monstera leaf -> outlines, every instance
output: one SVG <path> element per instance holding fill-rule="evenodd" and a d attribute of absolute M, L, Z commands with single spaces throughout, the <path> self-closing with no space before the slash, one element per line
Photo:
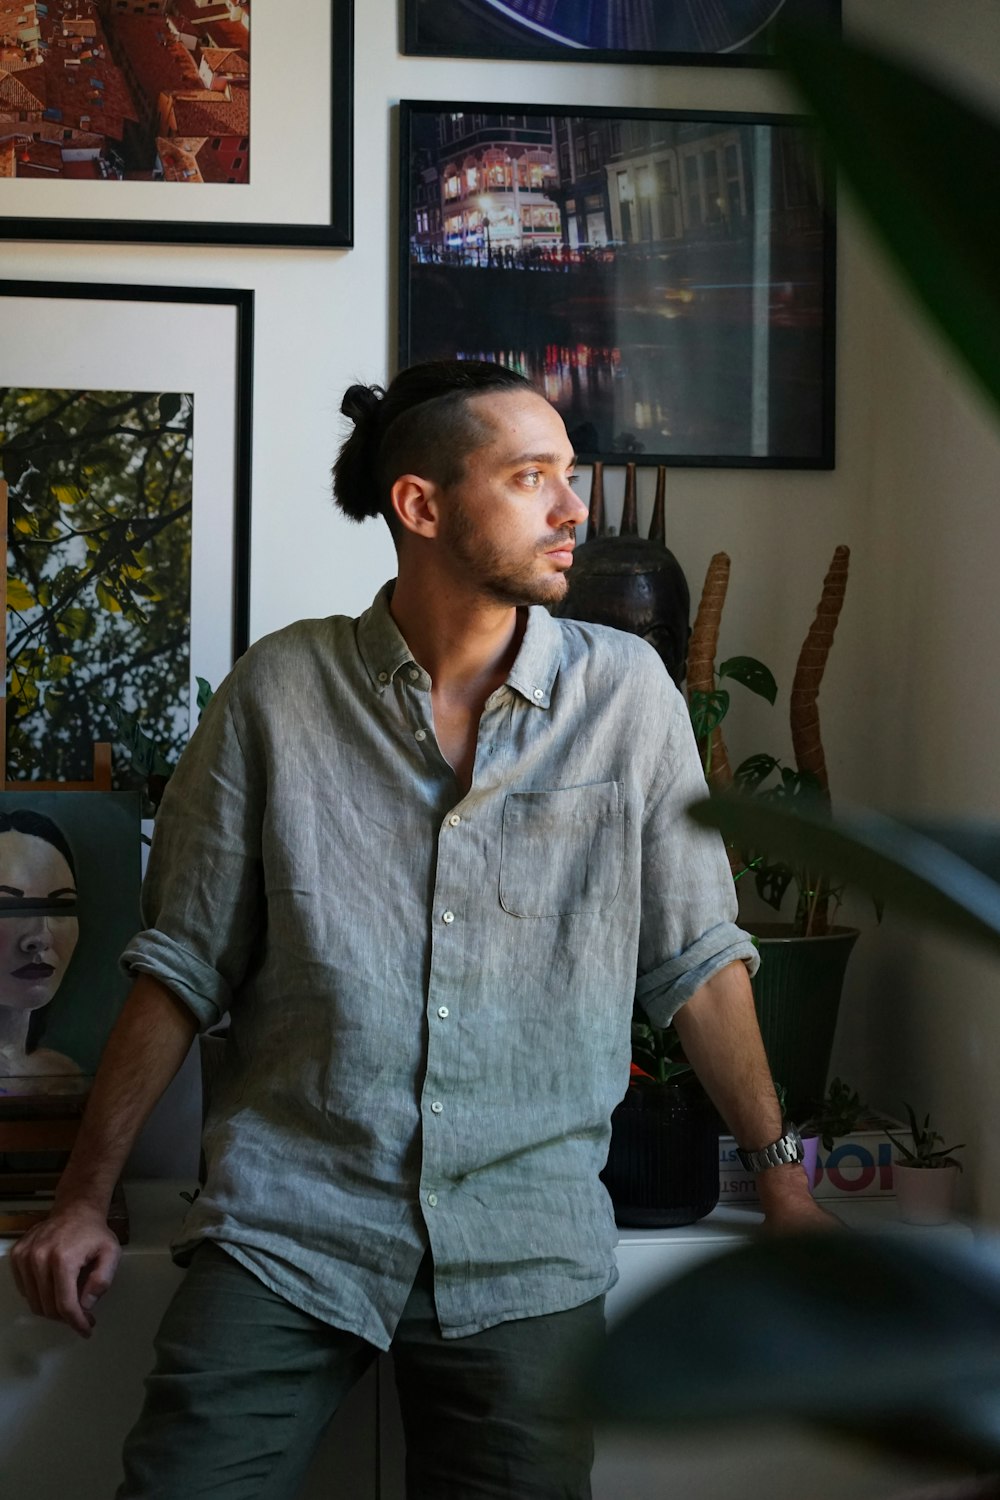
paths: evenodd
<path fill-rule="evenodd" d="M 943 927 L 961 936 L 987 943 L 1000 955 L 1000 824 L 898 821 L 870 810 L 839 807 L 834 815 L 817 800 L 795 803 L 770 802 L 728 792 L 694 804 L 688 813 L 700 825 L 719 829 L 727 840 L 743 847 L 766 847 L 772 859 L 809 863 L 827 875 L 869 892 L 890 909 Z"/>
<path fill-rule="evenodd" d="M 929 75 L 858 43 L 843 41 L 830 30 L 787 22 L 778 32 L 778 45 L 792 78 L 830 145 L 839 170 L 913 292 L 997 406 L 1000 399 L 1000 194 L 984 185 L 995 182 L 1000 151 L 1000 124 L 946 90 Z"/>
<path fill-rule="evenodd" d="M 995 1244 L 815 1231 L 807 1235 L 764 1238 L 709 1259 L 652 1294 L 615 1327 L 591 1378 L 596 1418 L 604 1424 L 651 1427 L 664 1435 L 716 1437 L 723 1422 L 815 1424 L 907 1456 L 988 1469 L 1000 1467 L 1000 1248 Z"/>

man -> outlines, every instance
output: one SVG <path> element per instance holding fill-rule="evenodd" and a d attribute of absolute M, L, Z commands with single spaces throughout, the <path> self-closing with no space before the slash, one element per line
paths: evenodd
<path fill-rule="evenodd" d="M 146 928 L 123 955 L 136 983 L 110 1042 L 52 1218 L 17 1245 L 13 1270 L 32 1307 L 87 1334 L 118 1257 L 104 1221 L 108 1197 L 136 1132 L 184 1057 L 194 1032 L 231 1011 L 231 1028 L 204 1135 L 207 1177 L 176 1248 L 192 1265 L 162 1327 L 144 1413 L 126 1448 L 124 1497 L 183 1500 L 198 1496 L 292 1496 L 330 1411 L 378 1351 L 392 1345 L 407 1437 L 410 1498 L 588 1496 L 591 1440 L 552 1364 L 601 1327 L 603 1295 L 614 1280 L 614 1220 L 598 1174 L 606 1158 L 610 1111 L 626 1089 L 633 996 L 663 1025 L 673 1013 L 688 1056 L 743 1146 L 759 1151 L 783 1136 L 746 975 L 755 951 L 737 927 L 731 877 L 719 842 L 684 822 L 682 808 L 703 786 L 684 705 L 652 649 L 632 636 L 548 615 L 563 593 L 583 506 L 572 488 L 574 459 L 561 418 L 524 380 L 494 364 L 446 363 L 404 370 L 386 391 L 352 386 L 341 409 L 356 423 L 334 469 L 338 505 L 355 520 L 382 513 L 398 546 L 398 575 L 362 617 L 299 622 L 249 650 L 211 703 L 163 799 L 144 894 Z M 819 1217 L 795 1164 L 760 1171 L 760 1198 L 773 1225 L 796 1227 Z"/>

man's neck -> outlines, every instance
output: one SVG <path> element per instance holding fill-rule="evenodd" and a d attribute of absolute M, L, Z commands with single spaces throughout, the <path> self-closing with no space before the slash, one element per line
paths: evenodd
<path fill-rule="evenodd" d="M 490 600 L 440 576 L 416 578 L 402 570 L 393 591 L 389 610 L 415 659 L 430 675 L 435 693 L 451 698 L 484 701 L 507 677 L 517 653 L 524 630 L 527 612 Z"/>

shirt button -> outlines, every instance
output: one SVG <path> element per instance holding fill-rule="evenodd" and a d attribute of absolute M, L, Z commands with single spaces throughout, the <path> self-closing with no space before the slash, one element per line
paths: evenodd
<path fill-rule="evenodd" d="M 533 691 L 533 696 L 535 700 L 541 700 L 545 697 L 544 692 L 541 688 L 535 688 Z"/>
<path fill-rule="evenodd" d="M 448 1018 L 450 1013 L 448 1006 L 439 1006 L 437 1013 L 438 1017 L 443 1020 Z"/>
<path fill-rule="evenodd" d="M 423 729 L 417 729 L 415 732 L 415 739 L 420 742 L 424 741 L 426 738 L 426 731 Z"/>
<path fill-rule="evenodd" d="M 443 1103 L 436 1100 L 432 1102 L 430 1107 L 432 1112 L 436 1114 L 441 1114 L 443 1110 Z"/>
<path fill-rule="evenodd" d="M 419 670 L 415 667 L 411 667 L 408 672 L 408 675 L 411 681 L 415 681 L 419 680 L 420 674 Z"/>
<path fill-rule="evenodd" d="M 383 671 L 378 674 L 378 680 L 383 683 L 387 682 L 389 679 L 389 674 Z"/>
<path fill-rule="evenodd" d="M 454 913 L 450 910 L 446 910 L 442 915 L 442 919 L 445 924 L 450 924 L 454 922 L 455 918 Z"/>
<path fill-rule="evenodd" d="M 430 1207 L 434 1207 L 437 1206 L 438 1200 L 437 1194 L 432 1192 L 427 1195 L 427 1202 Z"/>
<path fill-rule="evenodd" d="M 453 814 L 449 817 L 448 822 L 451 827 L 456 827 L 462 822 L 461 816 L 457 814 Z"/>

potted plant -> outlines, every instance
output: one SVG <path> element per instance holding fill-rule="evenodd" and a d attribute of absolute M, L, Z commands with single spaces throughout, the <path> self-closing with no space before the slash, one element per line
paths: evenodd
<path fill-rule="evenodd" d="M 719 1200 L 719 1116 L 683 1054 L 675 1027 L 652 1028 L 636 1007 L 632 1027 L 632 1059 L 628 1092 L 612 1114 L 612 1133 L 607 1164 L 601 1175 L 614 1204 L 616 1221 L 622 1227 L 665 1227 L 692 1223 L 711 1212 Z"/>
<path fill-rule="evenodd" d="M 771 857 L 765 849 L 727 844 L 736 885 L 750 877 L 761 900 L 780 914 L 789 892 L 794 893 L 794 909 L 789 921 L 761 921 L 751 914 L 741 917 L 757 941 L 762 963 L 753 983 L 757 1014 L 773 1075 L 785 1081 L 790 1115 L 800 1118 L 824 1094 L 846 966 L 858 929 L 834 925 L 840 894 L 820 868 L 807 861 L 796 864 Z M 731 561 L 719 552 L 711 560 L 691 636 L 688 660 L 688 700 L 708 784 L 717 792 L 732 788 L 747 796 L 791 811 L 829 805 L 829 784 L 818 713 L 819 690 L 845 595 L 850 549 L 838 545 L 826 575 L 817 612 L 800 651 L 790 697 L 790 723 L 794 767 L 767 753 L 752 754 L 731 770 L 721 728 L 730 706 L 730 693 L 721 683 L 734 681 L 773 704 L 778 690 L 769 669 L 752 657 L 735 657 L 714 666 Z"/>
<path fill-rule="evenodd" d="M 930 1115 L 926 1113 L 922 1126 L 918 1124 L 914 1109 L 906 1103 L 912 1138 L 911 1146 L 888 1132 L 890 1139 L 904 1159 L 893 1162 L 893 1180 L 901 1218 L 908 1223 L 923 1225 L 938 1225 L 948 1222 L 952 1216 L 958 1176 L 963 1165 L 952 1156 L 953 1152 L 964 1148 L 964 1143 L 944 1147 L 944 1136 L 931 1128 Z"/>

